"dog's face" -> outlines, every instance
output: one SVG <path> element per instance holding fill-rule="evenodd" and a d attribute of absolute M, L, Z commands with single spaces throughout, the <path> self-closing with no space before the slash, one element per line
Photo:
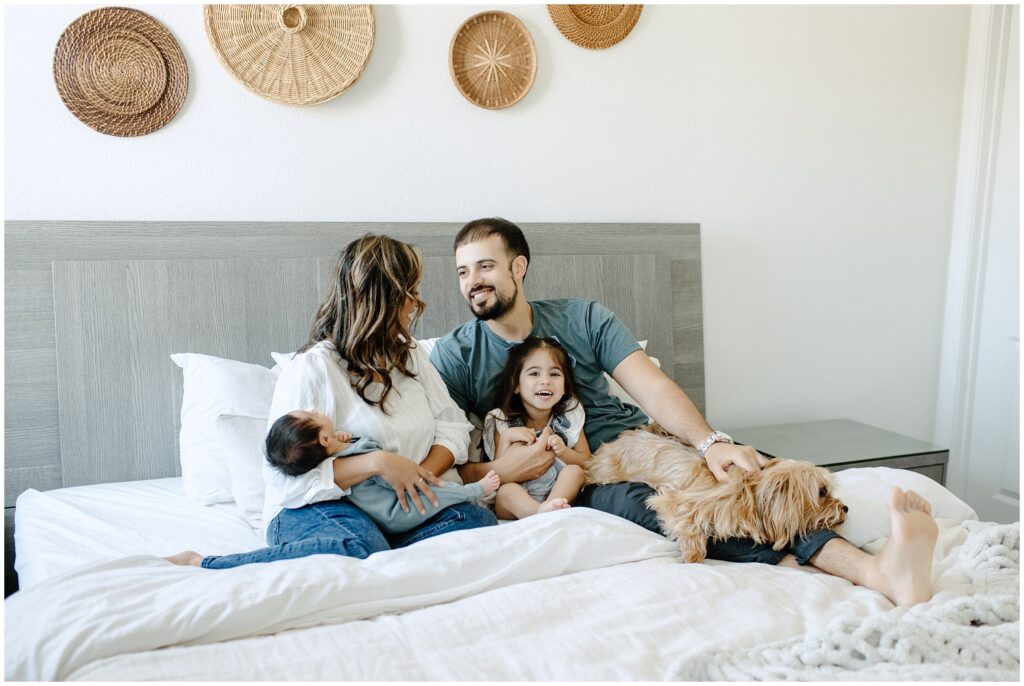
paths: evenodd
<path fill-rule="evenodd" d="M 775 549 L 780 550 L 789 545 L 796 536 L 821 529 L 833 529 L 845 520 L 847 507 L 833 495 L 834 478 L 827 470 L 805 462 L 783 459 L 773 459 L 764 467 L 754 485 L 757 510 L 765 530 L 765 536 Z"/>

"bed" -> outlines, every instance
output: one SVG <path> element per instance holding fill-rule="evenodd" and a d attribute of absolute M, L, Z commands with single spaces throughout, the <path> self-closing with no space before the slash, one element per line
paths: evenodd
<path fill-rule="evenodd" d="M 917 489 L 932 502 L 941 529 L 933 561 L 934 599 L 909 610 L 897 609 L 880 594 L 826 575 L 756 564 L 682 564 L 674 544 L 623 519 L 581 508 L 439 537 L 362 561 L 326 555 L 216 571 L 170 565 L 159 557 L 190 548 L 214 555 L 262 546 L 261 523 L 254 518 L 251 444 L 259 430 L 260 398 L 274 379 L 272 352 L 295 350 L 331 260 L 322 258 L 365 229 L 383 230 L 421 246 L 428 261 L 423 292 L 433 314 L 418 336 L 437 335 L 465 317 L 449 272 L 452 225 L 230 225 L 178 227 L 178 241 L 161 241 L 168 226 L 8 224 L 8 274 L 50 267 L 60 481 L 30 481 L 32 448 L 8 434 L 8 483 L 21 483 L 13 514 L 20 590 L 5 601 L 5 676 L 11 680 L 636 680 L 1019 679 L 1019 526 L 979 522 L 970 507 L 919 473 L 880 468 L 837 473 L 838 494 L 852 509 L 841 533 L 856 545 L 877 552 L 889 535 L 884 496 L 891 485 Z M 699 233 L 694 225 L 526 225 L 536 257 L 531 296 L 578 295 L 608 302 L 703 410 Z M 231 455 L 216 452 L 227 431 L 237 439 Z M 14 411 L 30 417 L 35 408 L 14 399 Z"/>

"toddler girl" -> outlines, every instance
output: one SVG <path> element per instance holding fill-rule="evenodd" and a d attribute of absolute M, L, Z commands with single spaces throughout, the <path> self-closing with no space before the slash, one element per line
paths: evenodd
<path fill-rule="evenodd" d="M 585 412 L 577 394 L 568 354 L 555 339 L 530 337 L 511 350 L 504 370 L 499 378 L 493 410 L 486 415 L 484 425 L 484 451 L 489 459 L 497 459 L 510 445 L 543 440 L 556 456 L 555 462 L 547 472 L 538 478 L 521 484 L 507 483 L 500 486 L 495 502 L 495 513 L 502 519 L 521 518 L 538 513 L 567 508 L 576 498 L 584 483 L 583 467 L 591 454 L 584 432 Z"/>
<path fill-rule="evenodd" d="M 316 411 L 292 411 L 276 420 L 267 434 L 265 448 L 267 461 L 280 471 L 290 476 L 298 476 L 312 470 L 329 457 L 345 457 L 381 450 L 380 445 L 373 438 L 363 437 L 354 439 L 350 432 L 336 431 L 330 418 Z M 461 502 L 476 502 L 495 492 L 501 483 L 495 471 L 490 471 L 482 480 L 468 485 L 447 482 L 442 486 L 430 486 L 439 501 L 436 508 L 427 499 L 422 498 L 426 513 L 422 515 L 412 506 L 407 513 L 400 506 L 396 492 L 382 478 L 375 476 L 353 485 L 348 499 L 372 518 L 381 530 L 389 534 L 403 533 L 418 526 L 444 508 Z"/>

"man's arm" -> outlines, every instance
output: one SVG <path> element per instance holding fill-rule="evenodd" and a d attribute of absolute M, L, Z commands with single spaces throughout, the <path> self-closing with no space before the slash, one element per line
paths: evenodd
<path fill-rule="evenodd" d="M 612 376 L 630 396 L 637 400 L 643 410 L 667 430 L 694 446 L 698 445 L 710 435 L 713 430 L 692 402 L 677 384 L 654 365 L 644 351 L 638 350 L 625 357 L 613 371 Z M 706 452 L 705 460 L 717 479 L 724 480 L 727 466 L 734 464 L 746 471 L 757 471 L 766 463 L 766 459 L 749 446 L 738 446 L 726 443 L 715 443 Z"/>
<path fill-rule="evenodd" d="M 458 467 L 458 471 L 463 481 L 467 483 L 481 479 L 491 470 L 495 471 L 503 483 L 520 483 L 541 477 L 553 463 L 555 455 L 547 446 L 547 439 L 550 434 L 550 428 L 545 428 L 544 433 L 531 444 L 515 443 L 505 448 L 494 460 L 486 462 L 467 463 Z"/>

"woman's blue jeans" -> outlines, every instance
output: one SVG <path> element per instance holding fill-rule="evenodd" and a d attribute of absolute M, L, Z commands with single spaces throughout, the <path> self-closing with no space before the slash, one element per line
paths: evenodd
<path fill-rule="evenodd" d="M 297 558 L 319 554 L 335 554 L 363 559 L 374 553 L 405 546 L 447 532 L 498 524 L 492 511 L 471 503 L 462 503 L 445 508 L 415 529 L 386 537 L 369 516 L 346 499 L 315 503 L 299 508 L 282 510 L 270 523 L 267 529 L 268 547 L 245 553 L 204 557 L 200 566 L 213 569 L 230 568 L 247 564 Z"/>

